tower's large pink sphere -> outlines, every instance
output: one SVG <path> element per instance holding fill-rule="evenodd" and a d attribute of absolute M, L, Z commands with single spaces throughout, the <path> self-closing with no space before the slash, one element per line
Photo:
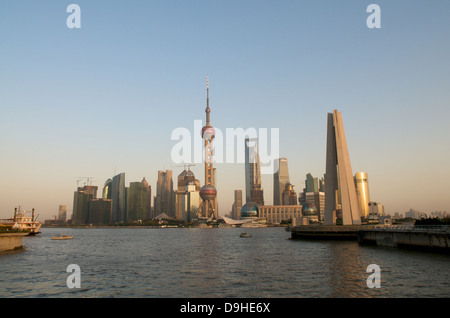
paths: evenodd
<path fill-rule="evenodd" d="M 211 200 L 211 201 L 215 199 L 217 194 L 217 191 L 215 187 L 211 185 L 204 185 L 200 190 L 200 195 L 203 201 Z"/>

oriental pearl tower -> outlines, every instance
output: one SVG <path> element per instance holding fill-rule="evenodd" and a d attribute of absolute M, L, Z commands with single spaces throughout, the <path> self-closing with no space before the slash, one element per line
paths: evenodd
<path fill-rule="evenodd" d="M 216 202 L 217 191 L 214 185 L 213 153 L 212 142 L 215 136 L 215 130 L 210 124 L 209 90 L 209 78 L 207 75 L 207 104 L 205 112 L 206 112 L 206 125 L 202 128 L 201 135 L 204 140 L 205 144 L 205 184 L 200 190 L 200 196 L 202 200 L 199 207 L 199 214 L 201 213 L 203 217 L 217 219 Z"/>

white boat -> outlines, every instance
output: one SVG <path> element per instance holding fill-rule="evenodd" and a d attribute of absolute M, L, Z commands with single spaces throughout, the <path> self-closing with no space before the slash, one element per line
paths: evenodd
<path fill-rule="evenodd" d="M 37 216 L 35 219 L 34 212 L 33 208 L 31 212 L 31 216 L 26 216 L 27 211 L 21 211 L 19 206 L 19 208 L 15 208 L 14 214 L 14 218 L 0 220 L 0 224 L 7 225 L 12 225 L 12 229 L 21 231 L 28 232 L 28 235 L 34 235 L 40 233 L 40 229 L 42 225 L 41 223 L 37 221 Z"/>

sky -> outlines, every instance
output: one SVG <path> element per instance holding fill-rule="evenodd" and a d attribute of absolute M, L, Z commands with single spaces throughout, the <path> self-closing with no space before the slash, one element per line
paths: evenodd
<path fill-rule="evenodd" d="M 59 205 L 66 205 L 70 216 L 77 183 L 82 186 L 87 178 L 101 189 L 107 179 L 124 171 L 126 184 L 146 178 L 155 194 L 158 170 L 173 170 L 174 178 L 185 168 L 172 161 L 171 150 L 178 143 L 170 138 L 176 128 L 186 128 L 195 136 L 194 121 L 205 120 L 206 94 L 206 77 L 209 76 L 211 123 L 217 129 L 225 132 L 227 128 L 279 129 L 279 155 L 288 159 L 290 180 L 297 192 L 302 192 L 307 172 L 320 179 L 325 172 L 327 114 L 337 108 L 342 114 L 353 173 L 368 172 L 370 200 L 382 203 L 387 213 L 404 212 L 412 208 L 426 212 L 450 210 L 450 60 L 450 4 L 449 0 L 419 1 L 347 0 L 343 1 L 261 0 L 61 1 L 3 0 L 0 6 L 0 218 L 12 217 L 15 206 L 27 210 L 35 208 L 41 221 L 57 216 Z M 216 163 L 219 215 L 230 212 L 235 189 L 245 190 L 244 163 Z M 80 7 L 81 28 L 67 28 L 68 7 L 73 2 Z M 379 4 L 381 28 L 368 28 L 366 21 L 370 14 L 366 10 L 371 3 Z M 273 203 L 273 176 L 265 173 L 262 177 L 266 205 Z M 204 184 L 203 165 L 189 167 Z"/>

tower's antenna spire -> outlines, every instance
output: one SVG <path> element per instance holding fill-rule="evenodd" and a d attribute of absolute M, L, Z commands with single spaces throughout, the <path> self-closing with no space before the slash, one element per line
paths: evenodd
<path fill-rule="evenodd" d="M 206 125 L 210 125 L 210 115 L 209 98 L 209 76 L 207 73 L 207 106 L 205 111 L 206 113 Z"/>

